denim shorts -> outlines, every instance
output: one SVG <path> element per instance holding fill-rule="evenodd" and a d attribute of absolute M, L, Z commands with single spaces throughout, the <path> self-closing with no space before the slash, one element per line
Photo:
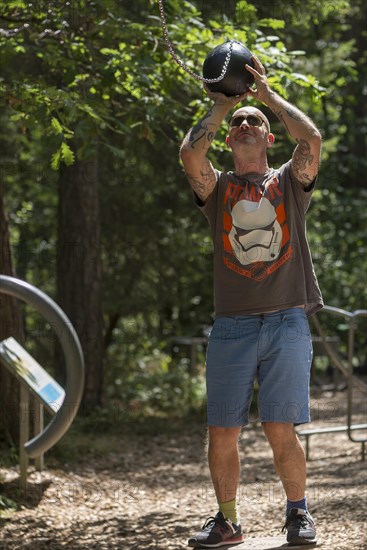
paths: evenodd
<path fill-rule="evenodd" d="M 301 308 L 290 308 L 278 312 L 234 317 L 221 317 L 216 319 L 210 334 L 206 360 L 207 406 L 208 424 L 212 426 L 227 427 L 240 427 L 248 424 L 250 407 L 252 400 L 255 381 L 258 385 L 258 412 L 256 418 L 263 422 L 274 422 L 291 423 L 295 425 L 310 422 L 309 386 L 312 357 L 312 343 L 306 312 Z"/>

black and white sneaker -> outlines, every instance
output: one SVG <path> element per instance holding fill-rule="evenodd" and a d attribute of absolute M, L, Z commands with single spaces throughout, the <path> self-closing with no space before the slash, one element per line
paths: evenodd
<path fill-rule="evenodd" d="M 227 547 L 237 545 L 242 543 L 243 539 L 241 526 L 233 523 L 230 519 L 226 519 L 222 513 L 223 512 L 218 512 L 216 516 L 208 518 L 204 524 L 201 531 L 188 540 L 188 546 L 195 548 L 216 548 Z"/>
<path fill-rule="evenodd" d="M 287 529 L 287 538 L 288 546 L 304 545 L 309 544 L 316 544 L 316 531 L 314 521 L 308 511 L 298 508 L 292 508 L 286 519 L 286 522 L 282 530 L 283 533 Z"/>

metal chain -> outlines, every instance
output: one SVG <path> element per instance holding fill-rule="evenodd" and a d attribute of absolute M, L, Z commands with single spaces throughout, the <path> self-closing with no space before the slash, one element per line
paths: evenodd
<path fill-rule="evenodd" d="M 221 81 L 224 77 L 227 71 L 228 66 L 230 61 L 233 48 L 234 41 L 230 40 L 229 48 L 224 63 L 220 76 L 216 78 L 206 78 L 196 73 L 191 69 L 181 60 L 179 58 L 175 52 L 169 37 L 163 4 L 163 0 L 158 0 L 161 22 L 163 33 L 164 39 L 166 43 L 168 49 L 172 57 L 181 68 L 196 79 L 202 81 L 206 83 L 215 83 Z"/>

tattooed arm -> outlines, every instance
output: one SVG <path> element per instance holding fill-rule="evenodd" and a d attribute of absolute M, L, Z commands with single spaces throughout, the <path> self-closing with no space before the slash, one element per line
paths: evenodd
<path fill-rule="evenodd" d="M 208 96 L 215 101 L 213 106 L 204 116 L 188 133 L 184 139 L 180 150 L 180 154 L 188 180 L 193 190 L 204 203 L 213 190 L 216 184 L 216 177 L 214 169 L 211 163 L 207 157 L 207 153 L 218 129 L 225 117 L 232 108 L 235 105 L 245 97 L 245 95 L 238 97 L 228 97 L 219 93 L 212 93 L 207 89 Z"/>
<path fill-rule="evenodd" d="M 321 135 L 311 120 L 303 113 L 298 109 L 273 92 L 268 105 L 277 116 L 287 131 L 298 143 L 293 153 L 291 164 L 291 169 L 296 179 L 306 188 L 312 183 L 318 173 L 321 147 Z"/>
<path fill-rule="evenodd" d="M 256 90 L 249 92 L 252 96 L 266 104 L 277 116 L 289 134 L 296 140 L 298 144 L 295 149 L 292 157 L 291 168 L 294 176 L 305 188 L 309 186 L 317 175 L 320 160 L 321 142 L 321 134 L 309 117 L 271 90 L 267 80 L 264 67 L 255 55 L 253 58 L 255 69 L 247 65 L 246 68 L 255 76 Z"/>

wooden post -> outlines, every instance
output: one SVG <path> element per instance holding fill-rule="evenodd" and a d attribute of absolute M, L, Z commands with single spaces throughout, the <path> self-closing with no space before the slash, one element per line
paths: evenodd
<path fill-rule="evenodd" d="M 20 484 L 21 488 L 26 488 L 27 482 L 27 472 L 29 460 L 28 456 L 24 448 L 24 444 L 29 440 L 29 419 L 30 409 L 29 404 L 30 398 L 28 389 L 22 384 L 20 384 L 20 432 L 19 443 L 20 473 Z"/>
<path fill-rule="evenodd" d="M 44 407 L 42 403 L 38 399 L 34 399 L 34 435 L 37 435 L 44 430 Z M 35 458 L 35 466 L 38 471 L 42 471 L 44 467 L 44 453 Z"/>

